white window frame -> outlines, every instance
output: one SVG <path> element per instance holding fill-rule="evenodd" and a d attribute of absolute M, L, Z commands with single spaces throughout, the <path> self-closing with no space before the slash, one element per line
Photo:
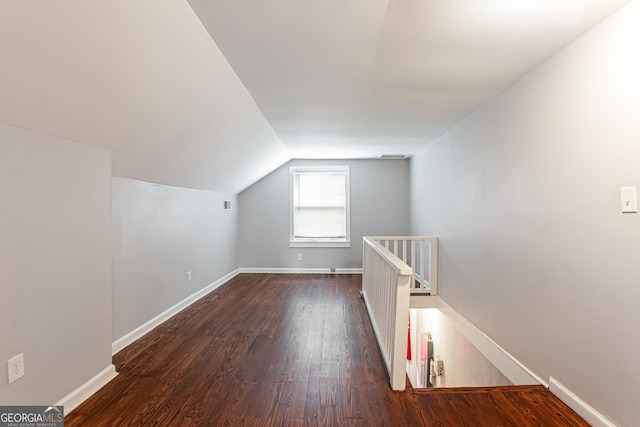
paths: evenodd
<path fill-rule="evenodd" d="M 289 169 L 289 247 L 351 247 L 350 219 L 350 170 L 349 166 L 291 166 Z M 346 238 L 295 238 L 294 233 L 294 176 L 296 172 L 337 172 L 345 172 L 345 192 L 346 204 L 345 208 L 346 234 Z"/>

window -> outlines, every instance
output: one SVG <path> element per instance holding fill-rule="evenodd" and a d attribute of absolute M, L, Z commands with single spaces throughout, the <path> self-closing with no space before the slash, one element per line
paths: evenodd
<path fill-rule="evenodd" d="M 311 246 L 338 247 L 350 247 L 349 200 L 349 166 L 319 167 L 305 167 L 295 166 L 290 168 L 290 246 L 294 247 Z"/>

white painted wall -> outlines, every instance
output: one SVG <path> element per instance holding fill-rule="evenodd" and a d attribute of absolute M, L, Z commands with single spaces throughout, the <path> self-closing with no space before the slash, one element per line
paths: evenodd
<path fill-rule="evenodd" d="M 441 376 L 435 376 L 435 387 L 473 387 L 511 385 L 511 381 L 495 366 L 458 330 L 455 319 L 449 318 L 442 310 L 435 308 L 411 309 L 412 347 L 412 383 L 415 379 L 422 380 L 421 383 L 414 383 L 421 387 L 427 387 L 425 379 L 428 375 L 429 367 L 428 360 L 420 366 L 422 350 L 426 355 L 426 349 L 421 350 L 421 336 L 427 332 L 431 332 L 434 349 L 434 356 L 443 360 L 444 372 Z"/>
<path fill-rule="evenodd" d="M 293 160 L 239 194 L 239 228 L 238 237 L 240 267 L 248 268 L 362 268 L 362 236 L 367 235 L 406 235 L 409 230 L 409 212 L 406 208 L 409 204 L 409 162 L 405 160 Z M 351 248 L 289 248 L 289 165 L 349 165 L 351 190 Z M 303 261 L 297 261 L 297 253 L 303 253 Z"/>
<path fill-rule="evenodd" d="M 75 142 L 5 125 L 0 125 L 0 288 L 0 405 L 53 404 L 109 366 L 111 362 L 111 252 L 110 213 L 111 159 L 107 151 Z M 8 386 L 6 377 L 7 360 L 20 352 L 24 352 L 25 376 Z"/>
<path fill-rule="evenodd" d="M 636 403 L 640 392 L 640 355 L 638 303 L 640 299 L 640 214 L 621 214 L 619 187 L 640 184 L 640 58 L 637 47 L 640 40 L 640 1 L 633 1 L 495 100 L 422 150 L 411 162 L 411 229 L 414 234 L 438 235 L 440 241 L 440 296 L 539 376 L 553 376 L 602 414 L 621 426 L 635 426 L 640 418 L 640 406 Z"/>
<path fill-rule="evenodd" d="M 169 308 L 236 269 L 238 265 L 237 244 L 237 196 L 219 194 L 214 192 L 173 187 L 122 178 L 113 178 L 112 220 L 113 224 L 113 340 L 120 338 Z M 232 200 L 232 210 L 223 210 L 223 200 Z M 192 272 L 192 282 L 187 282 L 187 270 Z"/>

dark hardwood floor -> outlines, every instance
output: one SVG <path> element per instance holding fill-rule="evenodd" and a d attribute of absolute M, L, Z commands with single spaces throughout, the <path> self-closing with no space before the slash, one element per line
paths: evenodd
<path fill-rule="evenodd" d="M 361 277 L 357 275 L 271 275 L 243 274 L 186 309 L 114 356 L 114 362 L 120 375 L 66 417 L 65 426 L 189 426 L 193 425 L 234 426 L 516 426 L 589 426 L 583 420 L 541 386 L 468 389 L 392 392 L 366 310 L 359 294 Z"/>

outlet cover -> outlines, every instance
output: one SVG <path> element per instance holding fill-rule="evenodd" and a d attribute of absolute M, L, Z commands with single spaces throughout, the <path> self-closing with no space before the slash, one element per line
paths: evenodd
<path fill-rule="evenodd" d="M 8 383 L 10 384 L 15 381 L 24 376 L 24 355 L 25 354 L 21 353 L 8 360 Z"/>

